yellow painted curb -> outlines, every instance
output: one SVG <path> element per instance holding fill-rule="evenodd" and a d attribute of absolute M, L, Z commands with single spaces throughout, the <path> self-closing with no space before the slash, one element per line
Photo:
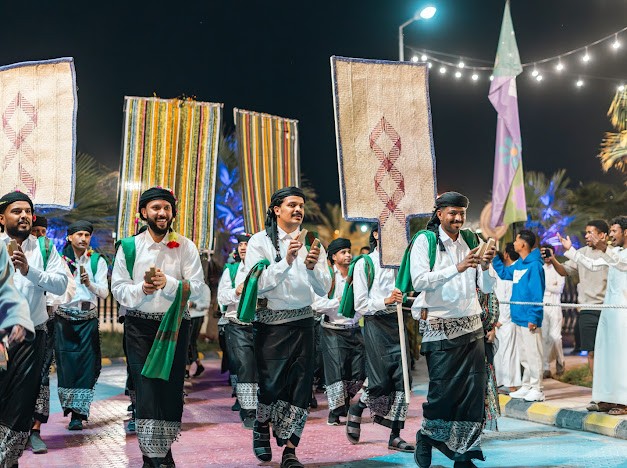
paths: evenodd
<path fill-rule="evenodd" d="M 512 399 L 510 396 L 502 394 L 497 395 L 499 399 L 499 403 L 501 407 L 502 408 L 506 406 L 508 402 L 512 400 Z"/>
<path fill-rule="evenodd" d="M 546 423 L 553 425 L 555 422 L 557 413 L 559 412 L 560 408 L 555 406 L 548 405 L 543 403 L 534 403 L 528 408 L 527 413 L 530 421 Z"/>
<path fill-rule="evenodd" d="M 198 356 L 200 360 L 203 360 L 204 358 L 204 354 L 202 352 L 198 352 Z"/>
<path fill-rule="evenodd" d="M 617 426 L 621 423 L 622 419 L 610 415 L 599 413 L 591 413 L 584 419 L 583 424 L 584 430 L 590 431 L 610 436 L 615 436 Z"/>
<path fill-rule="evenodd" d="M 110 358 L 102 358 L 101 363 L 102 366 L 111 366 L 112 364 L 112 362 Z"/>

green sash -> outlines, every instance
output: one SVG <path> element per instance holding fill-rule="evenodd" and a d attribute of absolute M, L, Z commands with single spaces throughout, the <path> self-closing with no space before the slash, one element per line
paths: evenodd
<path fill-rule="evenodd" d="M 254 318 L 257 305 L 258 287 L 258 281 L 261 274 L 270 264 L 270 261 L 264 258 L 252 267 L 245 280 L 241 297 L 238 306 L 237 315 L 239 320 L 243 322 L 250 323 Z"/>
<path fill-rule="evenodd" d="M 52 251 L 52 242 L 48 237 L 42 236 L 37 239 L 38 241 L 39 247 L 43 260 L 43 270 L 45 271 L 47 268 L 49 258 Z"/>
<path fill-rule="evenodd" d="M 132 281 L 133 278 L 133 273 L 134 265 L 136 257 L 136 252 L 135 237 L 128 237 L 120 240 L 122 248 L 125 258 L 127 270 Z"/>
<path fill-rule="evenodd" d="M 151 349 L 141 373 L 144 377 L 151 378 L 159 378 L 165 380 L 169 380 L 176 349 L 179 331 L 185 309 L 187 305 L 190 294 L 190 285 L 189 280 L 183 280 L 179 282 L 175 299 L 165 314 L 161 322 Z"/>
<path fill-rule="evenodd" d="M 224 266 L 224 270 L 228 270 L 231 282 L 232 289 L 236 287 L 235 282 L 237 271 L 241 263 L 242 262 L 237 262 L 235 263 L 226 263 Z M 220 307 L 222 312 L 226 312 L 227 308 L 228 307 L 224 305 Z"/>
<path fill-rule="evenodd" d="M 338 311 L 339 315 L 349 318 L 353 318 L 355 314 L 354 303 L 353 278 L 354 269 L 356 264 L 360 259 L 364 259 L 364 266 L 367 279 L 368 288 L 369 292 L 374 281 L 375 273 L 375 268 L 371 258 L 369 255 L 360 255 L 353 259 L 350 265 L 342 297 Z"/>
<path fill-rule="evenodd" d="M 396 288 L 405 293 L 413 292 L 414 290 L 411 277 L 410 262 L 411 250 L 415 241 L 419 235 L 425 235 L 428 242 L 430 270 L 433 270 L 436 258 L 436 236 L 434 232 L 427 230 L 421 230 L 414 235 L 404 253 L 396 280 Z M 471 250 L 478 246 L 479 242 L 476 234 L 472 231 L 468 229 L 461 229 L 460 234 Z"/>
<path fill-rule="evenodd" d="M 329 271 L 331 276 L 332 282 L 331 287 L 329 291 L 328 296 L 329 299 L 333 299 L 335 291 L 335 284 L 336 286 L 335 277 L 335 272 L 333 268 L 334 267 L 329 266 Z"/>

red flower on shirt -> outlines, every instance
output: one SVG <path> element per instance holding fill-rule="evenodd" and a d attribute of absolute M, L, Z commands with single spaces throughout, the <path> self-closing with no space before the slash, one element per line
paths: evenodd
<path fill-rule="evenodd" d="M 175 232 L 171 232 L 168 234 L 168 238 L 167 247 L 171 249 L 176 248 L 177 248 L 181 245 L 178 241 L 178 236 Z"/>

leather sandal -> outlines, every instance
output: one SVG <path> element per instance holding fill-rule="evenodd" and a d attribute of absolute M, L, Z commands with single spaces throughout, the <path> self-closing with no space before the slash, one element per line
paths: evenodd
<path fill-rule="evenodd" d="M 291 453 L 284 453 L 282 457 L 280 468 L 304 468 L 304 466 L 298 459 L 295 454 Z"/>
<path fill-rule="evenodd" d="M 409 444 L 405 441 L 399 436 L 389 442 L 388 449 L 403 452 L 408 452 L 412 453 L 415 451 L 415 447 Z"/>
<path fill-rule="evenodd" d="M 263 462 L 269 462 L 272 458 L 272 452 L 270 442 L 270 432 L 269 425 L 261 426 L 258 421 L 255 421 L 253 431 L 253 450 L 257 459 Z"/>
<path fill-rule="evenodd" d="M 608 413 L 610 415 L 618 416 L 623 415 L 627 415 L 627 407 L 621 406 L 623 407 L 615 407 L 609 410 Z"/>
<path fill-rule="evenodd" d="M 360 428 L 362 417 L 358 415 L 353 414 L 349 412 L 346 422 L 346 434 L 349 441 L 353 444 L 359 443 L 361 430 Z"/>

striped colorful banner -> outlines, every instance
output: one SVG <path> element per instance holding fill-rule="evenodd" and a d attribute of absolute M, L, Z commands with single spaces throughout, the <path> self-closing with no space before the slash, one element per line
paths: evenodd
<path fill-rule="evenodd" d="M 300 184 L 299 150 L 298 139 L 298 121 L 280 117 L 243 110 L 235 108 L 234 112 L 241 172 L 242 188 L 242 198 L 245 228 L 247 232 L 256 233 L 264 228 L 266 210 L 273 192 L 280 188 Z"/>
<path fill-rule="evenodd" d="M 118 239 L 135 234 L 141 225 L 137 217 L 139 198 L 141 192 L 153 186 L 171 187 L 177 198 L 178 216 L 173 226 L 176 231 L 189 238 L 201 249 L 210 249 L 213 241 L 214 207 L 216 180 L 216 166 L 223 104 L 199 102 L 190 100 L 129 97 L 125 97 L 123 154 L 119 183 L 119 204 L 117 230 Z"/>

